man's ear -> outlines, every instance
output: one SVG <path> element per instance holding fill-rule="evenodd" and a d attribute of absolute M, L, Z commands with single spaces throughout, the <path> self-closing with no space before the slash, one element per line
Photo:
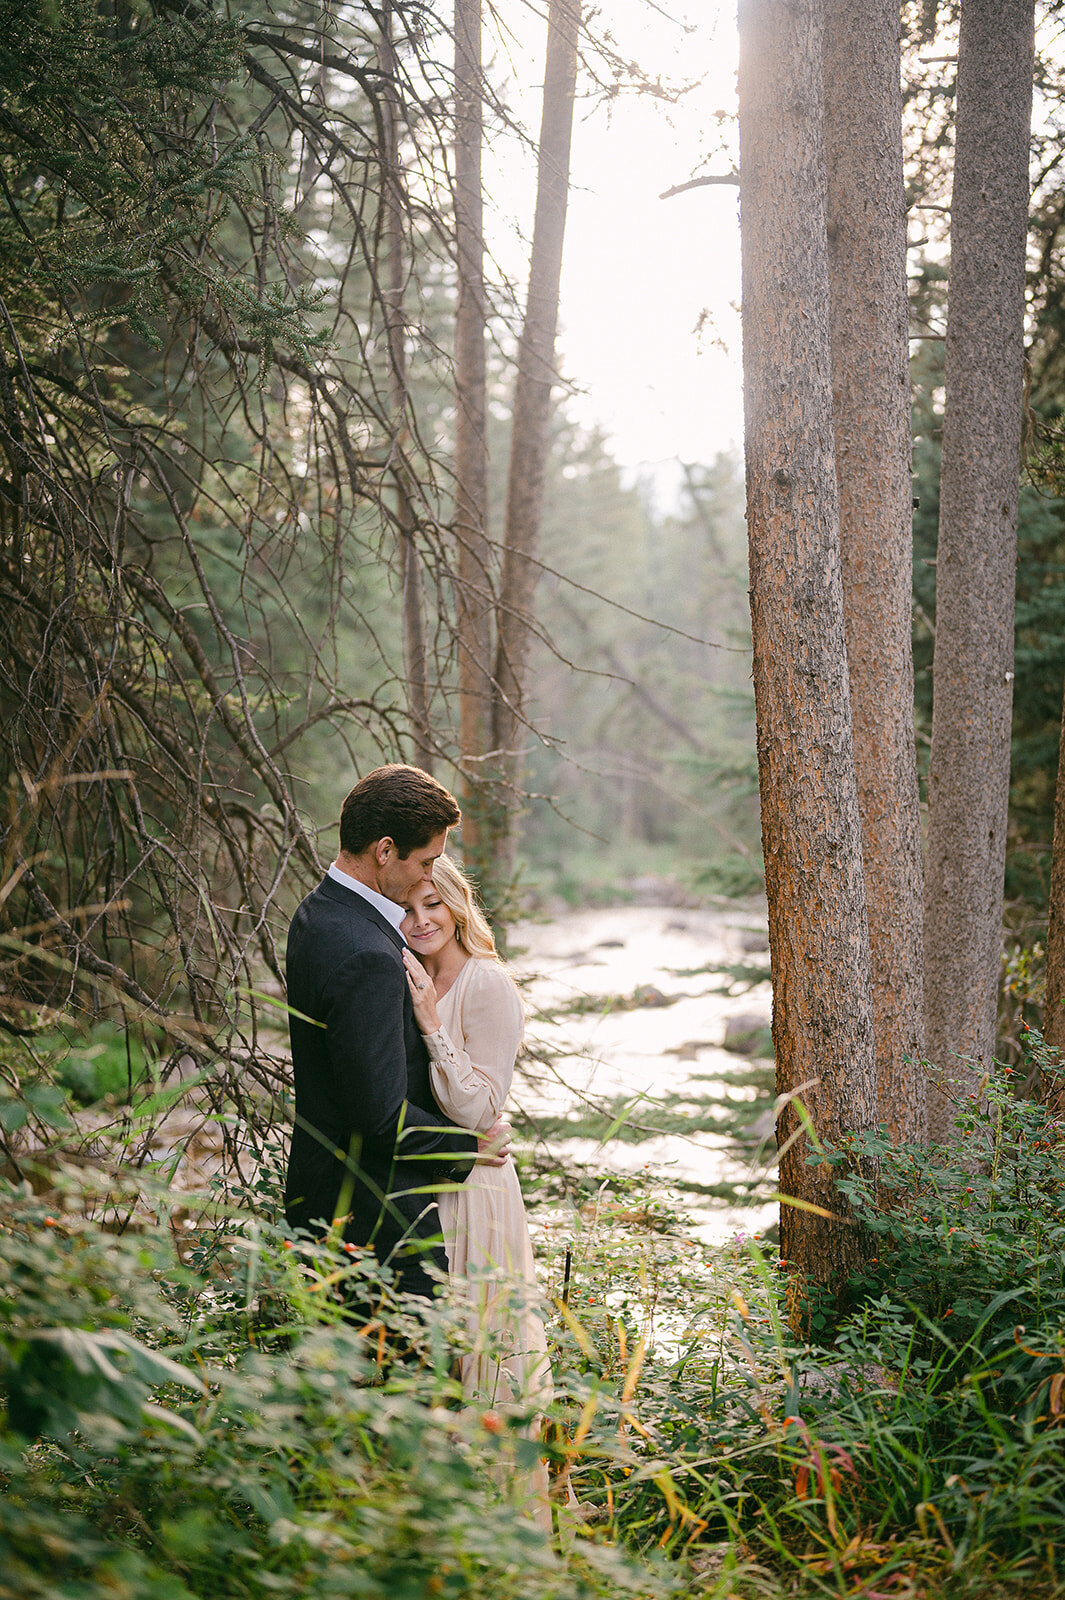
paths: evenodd
<path fill-rule="evenodd" d="M 389 835 L 377 840 L 374 848 L 375 860 L 380 867 L 384 865 L 395 848 L 393 839 Z"/>

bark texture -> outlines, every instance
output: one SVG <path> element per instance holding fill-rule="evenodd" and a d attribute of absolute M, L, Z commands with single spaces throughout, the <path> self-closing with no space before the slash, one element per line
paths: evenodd
<path fill-rule="evenodd" d="M 1055 799 L 1050 896 L 1046 964 L 1046 984 L 1044 1014 L 1044 1036 L 1047 1043 L 1065 1052 L 1065 707 L 1063 709 Z"/>
<path fill-rule="evenodd" d="M 392 475 L 396 491 L 395 525 L 401 563 L 403 614 L 404 670 L 416 765 L 432 771 L 428 668 L 422 572 L 410 471 L 407 464 L 408 418 L 405 299 L 407 275 L 404 223 L 407 212 L 405 188 L 399 147 L 401 111 L 398 65 L 392 33 L 393 7 L 388 0 L 381 11 L 380 58 L 384 80 L 381 97 L 384 227 L 387 243 L 386 291 L 383 297 L 389 360 L 389 397 L 393 431 Z"/>
<path fill-rule="evenodd" d="M 486 868 L 483 781 L 490 756 L 494 617 L 493 573 L 487 528 L 486 333 L 482 165 L 483 125 L 481 0 L 455 0 L 455 238 L 458 288 L 454 355 L 456 404 L 454 533 L 457 546 L 457 623 L 461 767 L 463 774 L 463 853 L 466 866 L 482 876 Z"/>
<path fill-rule="evenodd" d="M 512 876 L 528 717 L 526 712 L 528 655 L 533 628 L 533 599 L 539 575 L 538 554 L 544 483 L 549 442 L 550 393 L 555 379 L 554 357 L 560 277 L 569 188 L 569 171 L 580 10 L 579 0 L 550 0 L 545 80 L 539 150 L 537 192 L 527 305 L 519 347 L 506 501 L 502 588 L 497 634 L 493 743 L 499 754 L 505 812 L 494 845 L 494 875 L 504 882 Z"/>
<path fill-rule="evenodd" d="M 897 0 L 826 0 L 824 86 L 834 433 L 850 695 L 869 926 L 879 1117 L 896 1140 L 921 1140 L 925 1134 L 925 1078 L 919 1062 L 923 1046 L 923 993 L 921 832 L 913 720 L 912 607 L 912 485 L 905 202 L 901 121 L 900 16 Z"/>
<path fill-rule="evenodd" d="M 1017 520 L 1023 404 L 1023 327 L 1033 61 L 1033 0 L 961 0 L 945 371 L 946 388 L 936 579 L 936 638 L 933 666 L 933 720 L 928 799 L 925 934 L 925 1015 L 927 1052 L 949 1092 L 930 1092 L 929 1125 L 933 1137 L 943 1138 L 951 1119 L 949 1093 L 969 1089 L 994 1054 L 1010 759 Z"/>
<path fill-rule="evenodd" d="M 819 1138 L 837 1144 L 849 1131 L 870 1129 L 876 1119 L 876 1085 L 868 938 L 845 641 L 838 505 L 833 440 L 822 91 L 822 7 L 815 0 L 744 0 L 740 7 L 740 117 L 746 466 L 758 759 L 774 992 L 773 1030 L 779 1095 L 802 1098 Z M 856 1227 L 784 1204 L 781 1213 L 781 1254 L 805 1277 L 838 1287 L 858 1258 L 862 1243 Z M 846 1212 L 826 1164 L 805 1165 L 810 1146 L 791 1101 L 778 1120 L 781 1192 L 840 1216 Z"/>

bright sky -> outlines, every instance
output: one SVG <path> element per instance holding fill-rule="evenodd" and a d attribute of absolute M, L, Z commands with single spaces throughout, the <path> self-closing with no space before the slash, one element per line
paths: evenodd
<path fill-rule="evenodd" d="M 743 438 L 740 372 L 738 190 L 733 186 L 706 187 L 661 201 L 660 193 L 700 172 L 728 172 L 734 158 L 735 126 L 714 113 L 735 111 L 736 34 L 733 8 L 716 0 L 678 0 L 666 11 L 645 0 L 613 0 L 591 24 L 594 33 L 609 28 L 621 58 L 638 63 L 647 77 L 677 86 L 692 85 L 675 105 L 648 93 L 624 92 L 608 105 L 594 95 L 586 72 L 574 127 L 572 181 L 564 260 L 559 345 L 561 369 L 578 391 L 570 410 L 583 424 L 600 424 L 621 464 L 653 476 L 664 498 L 676 481 L 675 460 L 706 461 Z M 532 167 L 499 144 L 485 173 L 490 209 L 485 221 L 497 259 L 507 272 L 523 278 L 529 245 L 514 233 L 515 213 L 526 235 L 531 234 Z M 527 39 L 496 56 L 492 75 L 525 125 L 537 134 L 544 48 L 544 23 L 526 11 Z M 506 6 L 506 21 L 515 27 L 515 7 Z"/>

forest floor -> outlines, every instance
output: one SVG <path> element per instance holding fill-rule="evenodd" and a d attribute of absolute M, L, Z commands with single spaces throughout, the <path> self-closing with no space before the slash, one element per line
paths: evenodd
<path fill-rule="evenodd" d="M 446 1567 L 454 1600 L 814 1600 L 1048 1600 L 1062 1593 L 1056 1551 L 1065 1486 L 1065 1230 L 1060 1177 L 1065 1131 L 1015 1095 L 1008 1066 L 988 1084 L 988 1108 L 964 1108 L 954 1149 L 884 1151 L 896 1199 L 886 1213 L 866 1208 L 881 1253 L 844 1320 L 797 1307 L 777 1259 L 770 1004 L 764 906 L 742 902 L 708 907 L 643 904 L 559 912 L 515 929 L 510 959 L 526 997 L 529 1027 L 511 1098 L 519 1163 L 548 1310 L 555 1399 L 549 1428 L 561 1526 L 550 1548 L 495 1493 L 508 1412 L 460 1406 L 448 1352 L 465 1336 L 461 1301 L 437 1303 L 422 1363 L 381 1378 L 368 1363 L 393 1318 L 401 1341 L 414 1335 L 401 1306 L 374 1323 L 376 1347 L 330 1312 L 332 1284 L 361 1264 L 288 1240 L 277 1218 L 282 1136 L 242 1184 L 223 1177 L 222 1114 L 199 1106 L 195 1082 L 142 1083 L 140 1095 L 76 1113 L 82 1150 L 99 1156 L 6 1195 L 6 1252 L 26 1269 L 18 1347 L 33 1405 L 41 1408 L 33 1328 L 70 1326 L 91 1343 L 101 1312 L 183 1361 L 208 1361 L 219 1398 L 164 1422 L 167 1439 L 191 1422 L 209 1449 L 169 1463 L 167 1496 L 157 1499 L 161 1445 L 117 1389 L 108 1402 L 129 1437 L 120 1458 L 106 1429 L 93 1446 L 98 1481 L 65 1445 L 19 1458 L 16 1499 L 66 1538 L 72 1494 L 82 1496 L 98 1590 L 43 1585 L 30 1558 L 17 1600 L 103 1595 L 113 1559 L 187 1577 L 174 1598 L 348 1597 L 347 1574 L 373 1566 L 360 1593 L 435 1594 Z M 113 1506 L 139 1505 L 156 1544 L 113 1532 Z M 448 1562 L 425 1561 L 421 1528 L 447 1529 Z M 116 1229 L 112 1147 L 124 1141 L 122 1225 Z M 208 1539 L 199 1524 L 183 1533 L 189 1496 L 219 1520 Z M 70 1393 L 81 1405 L 85 1359 L 80 1344 L 71 1355 Z M 566 1484 L 588 1519 L 564 1534 Z M 233 1503 L 217 1497 L 218 1461 L 226 1461 Z M 84 1062 L 99 1074 L 103 1043 L 87 1043 Z M 223 1574 L 212 1550 L 240 1540 Z"/>

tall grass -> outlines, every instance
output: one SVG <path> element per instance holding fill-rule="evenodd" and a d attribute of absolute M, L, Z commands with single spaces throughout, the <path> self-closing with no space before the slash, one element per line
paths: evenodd
<path fill-rule="evenodd" d="M 709 1597 L 1048 1596 L 1065 1592 L 1056 1545 L 1065 1519 L 1065 1265 L 1060 1124 L 1013 1094 L 1014 1075 L 1002 1068 L 960 1113 L 953 1146 L 927 1152 L 879 1145 L 883 1185 L 876 1195 L 847 1179 L 862 1224 L 877 1233 L 878 1255 L 843 1321 L 831 1326 L 813 1304 L 798 1331 L 787 1324 L 783 1275 L 766 1240 L 739 1240 L 712 1250 L 696 1243 L 651 1176 L 573 1212 L 571 1229 L 548 1229 L 548 1286 L 561 1297 L 563 1248 L 570 1250 L 568 1297 L 551 1314 L 556 1399 L 547 1428 L 558 1526 L 548 1536 L 524 1510 L 526 1472 L 536 1454 L 522 1410 L 465 1408 L 453 1367 L 465 1330 L 461 1305 L 442 1301 L 426 1318 L 394 1296 L 365 1260 L 290 1240 L 278 1220 L 276 1175 L 265 1165 L 255 1186 L 190 1205 L 145 1174 L 51 1164 L 38 1182 L 0 1185 L 0 1600 L 113 1600 L 113 1596 L 253 1600 L 277 1596 L 508 1597 Z M 337 1294 L 349 1277 L 378 1299 L 378 1315 L 348 1322 Z"/>
<path fill-rule="evenodd" d="M 865 1279 L 852 1285 L 852 1307 L 841 1323 L 810 1303 L 798 1332 L 786 1325 L 784 1275 L 755 1240 L 746 1243 L 747 1261 L 736 1260 L 731 1314 L 722 1326 L 720 1294 L 703 1310 L 693 1305 L 688 1339 L 671 1358 L 646 1361 L 628 1440 L 634 1460 L 626 1465 L 606 1444 L 587 1491 L 606 1501 L 617 1538 L 686 1554 L 709 1543 L 774 1573 L 786 1592 L 829 1594 L 1065 1593 L 1059 1542 L 1065 1516 L 1065 1130 L 1043 1106 L 1017 1098 L 1013 1084 L 1025 1074 L 1003 1066 L 958 1111 L 955 1141 L 941 1149 L 893 1148 L 883 1136 L 868 1140 L 881 1158 L 881 1185 L 875 1195 L 859 1178 L 844 1181 L 862 1224 L 877 1236 L 877 1255 Z M 1059 1071 L 1033 1034 L 1029 1053 L 1047 1075 Z"/>

